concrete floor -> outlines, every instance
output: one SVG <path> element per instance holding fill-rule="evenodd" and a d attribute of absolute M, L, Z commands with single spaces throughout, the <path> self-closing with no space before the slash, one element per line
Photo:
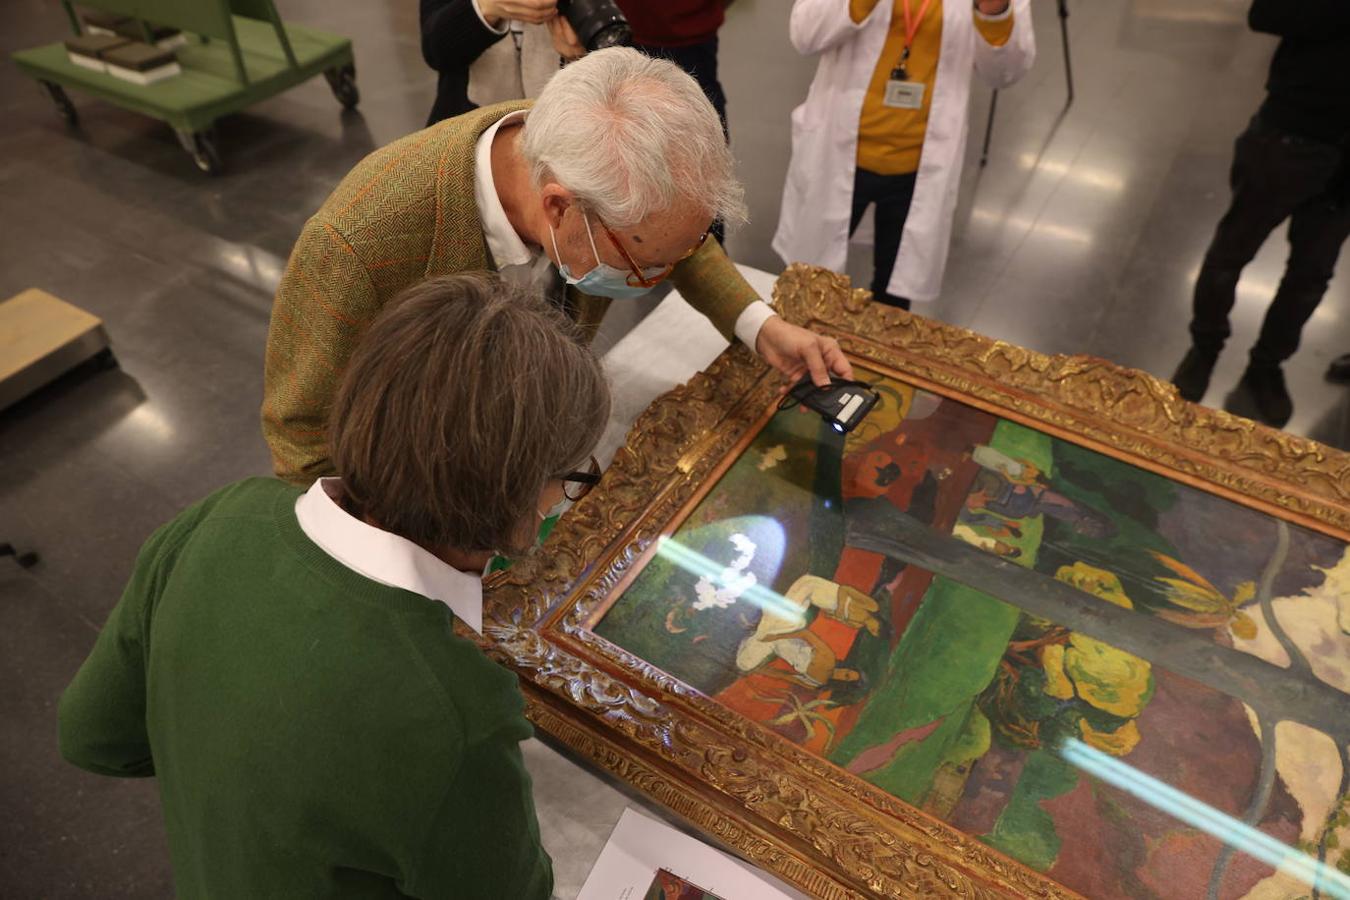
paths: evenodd
<path fill-rule="evenodd" d="M 40 550 L 44 561 L 31 572 L 0 562 L 0 896 L 170 897 L 171 882 L 154 785 L 88 777 L 61 763 L 55 749 L 55 699 L 88 650 L 149 531 L 216 486 L 269 468 L 257 420 L 270 297 L 298 229 L 347 169 L 370 150 L 421 126 L 434 93 L 434 81 L 420 59 L 414 3 L 279 0 L 284 17 L 354 36 L 362 100 L 359 113 L 343 115 L 320 79 L 219 124 L 228 173 L 214 180 L 198 175 L 166 127 L 75 94 L 82 126 L 67 130 L 37 86 L 0 64 L 0 297 L 40 286 L 106 319 L 122 369 L 72 375 L 0 416 L 0 539 Z M 975 166 L 989 94 L 978 86 L 972 103 L 974 130 L 944 297 L 922 312 L 1042 351 L 1095 353 L 1166 377 L 1185 350 L 1188 301 L 1201 256 L 1223 208 L 1232 142 L 1258 103 L 1273 41 L 1246 32 L 1243 0 L 1120 0 L 1070 4 L 1077 99 L 1068 113 L 1055 4 L 1035 0 L 1040 53 L 1035 71 L 1001 98 L 989 166 Z M 768 270 L 781 266 L 769 248 L 786 164 L 789 110 L 803 96 L 814 67 L 787 45 L 784 0 L 737 0 L 722 36 L 722 62 L 734 141 L 754 218 L 729 244 L 736 259 Z M 1298 405 L 1289 430 L 1347 447 L 1347 393 L 1320 379 L 1327 361 L 1350 346 L 1349 278 L 1333 284 L 1286 375 Z M 1282 232 L 1273 237 L 1241 283 L 1234 336 L 1207 400 L 1217 404 L 1237 379 L 1286 254 Z M 62 38 L 64 15 L 50 0 L 12 0 L 0 7 L 0 51 Z M 622 309 L 606 325 L 601 347 L 609 345 L 652 306 L 649 302 Z M 870 267 L 868 248 L 858 248 L 849 271 L 864 283 Z"/>

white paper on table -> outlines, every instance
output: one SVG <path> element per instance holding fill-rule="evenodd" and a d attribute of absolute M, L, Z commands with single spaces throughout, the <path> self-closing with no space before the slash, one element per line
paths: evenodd
<path fill-rule="evenodd" d="M 667 825 L 648 818 L 629 807 L 624 812 L 586 880 L 577 900 L 643 900 L 659 869 L 664 869 L 725 900 L 794 900 L 795 896 L 771 884 L 766 877 L 747 865 L 720 851 Z"/>

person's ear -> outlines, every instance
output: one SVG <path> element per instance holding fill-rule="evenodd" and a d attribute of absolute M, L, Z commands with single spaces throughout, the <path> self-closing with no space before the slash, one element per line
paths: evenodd
<path fill-rule="evenodd" d="M 540 192 L 547 223 L 556 230 L 560 228 L 563 217 L 569 207 L 575 202 L 575 198 L 570 191 L 555 182 L 549 182 L 544 185 Z"/>

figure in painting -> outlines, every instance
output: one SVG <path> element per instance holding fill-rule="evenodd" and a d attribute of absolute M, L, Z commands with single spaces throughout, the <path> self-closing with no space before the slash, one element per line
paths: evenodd
<path fill-rule="evenodd" d="M 775 417 L 677 532 L 711 562 L 697 572 L 676 572 L 659 560 L 638 576 L 596 632 L 703 691 L 719 705 L 1090 897 L 1193 896 L 1229 900 L 1300 896 L 1298 881 L 1170 816 L 1145 800 L 1096 781 L 1063 755 L 1071 744 L 1162 779 L 1195 800 L 1350 874 L 1350 799 L 1349 725 L 1338 731 L 1313 711 L 1348 701 L 1350 649 L 1343 596 L 1350 595 L 1350 552 L 1342 543 L 988 413 L 884 378 L 875 382 L 882 401 L 863 425 L 845 438 L 819 432 L 807 416 Z M 1122 649 L 1103 634 L 1079 631 L 1064 614 L 1045 616 L 1038 580 L 1069 586 L 1099 604 L 1174 626 L 1164 641 Z M 1213 652 L 1228 659 L 1241 652 L 1274 663 L 1266 677 L 1225 689 L 1177 674 L 1181 661 Z M 1274 684 L 1305 683 L 1278 707 L 1279 735 L 1268 712 Z M 754 542 L 774 547 L 749 559 L 732 535 L 756 530 Z M 759 603 L 740 585 L 750 576 L 782 603 Z"/>
<path fill-rule="evenodd" d="M 1002 519 L 1021 519 L 1042 514 L 1065 523 L 1085 537 L 1108 538 L 1116 529 L 1106 516 L 1050 488 L 1042 473 L 1031 463 L 1014 459 L 992 447 L 982 445 L 975 448 L 970 457 L 981 467 L 966 501 L 966 514 L 962 517 L 967 524 L 998 528 L 1005 524 Z"/>
<path fill-rule="evenodd" d="M 795 581 L 784 595 L 788 608 L 782 611 L 763 610 L 756 631 L 742 641 L 736 656 L 736 666 L 743 673 L 757 672 L 795 682 L 809 688 L 820 688 L 832 681 L 857 683 L 863 676 L 858 670 L 839 666 L 836 652 L 809 624 L 803 625 L 811 607 L 816 607 L 825 615 L 853 628 L 864 628 L 874 637 L 879 635 L 882 623 L 875 617 L 880 607 L 875 600 L 862 592 L 813 575 L 803 575 Z M 791 669 L 767 665 L 775 660 L 783 660 Z"/>

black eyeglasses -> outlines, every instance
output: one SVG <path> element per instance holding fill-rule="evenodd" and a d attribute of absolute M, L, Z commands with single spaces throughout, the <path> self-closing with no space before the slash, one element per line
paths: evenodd
<path fill-rule="evenodd" d="M 563 483 L 564 495 L 567 499 L 573 502 L 579 501 L 588 494 L 601 479 L 601 467 L 596 457 L 592 455 L 589 460 L 586 470 L 569 472 L 558 477 Z"/>

